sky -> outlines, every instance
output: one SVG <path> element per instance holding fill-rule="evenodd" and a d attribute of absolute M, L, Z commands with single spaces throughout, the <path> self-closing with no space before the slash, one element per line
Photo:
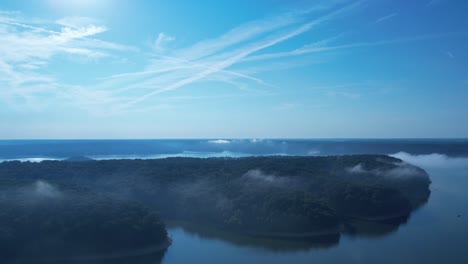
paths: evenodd
<path fill-rule="evenodd" d="M 313 0 L 238 0 L 234 1 L 148 0 L 1 0 L 0 5 L 0 139 L 198 138 L 468 138 L 468 20 L 468 2 L 460 0 Z"/>

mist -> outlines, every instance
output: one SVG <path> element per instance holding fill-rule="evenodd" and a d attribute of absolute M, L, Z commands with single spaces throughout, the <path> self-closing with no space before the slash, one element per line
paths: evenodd
<path fill-rule="evenodd" d="M 253 169 L 255 170 L 250 170 L 243 175 L 243 177 L 259 181 L 262 181 L 267 183 L 271 183 L 279 181 L 280 181 L 284 180 L 280 178 L 270 174 L 266 174 L 262 172 L 262 171 L 258 169 Z"/>
<path fill-rule="evenodd" d="M 39 180 L 35 182 L 34 187 L 33 194 L 43 197 L 53 198 L 57 198 L 61 196 L 62 194 L 59 190 L 47 182 L 42 180 Z"/>
<path fill-rule="evenodd" d="M 402 162 L 390 163 L 396 167 L 384 170 L 378 169 L 366 169 L 362 163 L 360 163 L 354 166 L 346 168 L 346 171 L 351 174 L 370 174 L 393 178 L 397 178 L 420 177 L 427 177 L 427 173 L 423 170 L 419 168 L 412 164 L 411 164 L 404 161 Z"/>
<path fill-rule="evenodd" d="M 451 157 L 444 154 L 435 153 L 431 154 L 423 155 L 414 155 L 404 152 L 398 152 L 398 153 L 390 155 L 391 156 L 402 160 L 417 166 L 424 168 L 468 168 L 468 158 L 462 157 Z"/>

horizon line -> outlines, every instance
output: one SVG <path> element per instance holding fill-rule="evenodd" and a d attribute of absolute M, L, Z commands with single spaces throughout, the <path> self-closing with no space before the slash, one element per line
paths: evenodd
<path fill-rule="evenodd" d="M 109 141 L 132 140 L 132 141 L 147 140 L 216 140 L 220 139 L 229 140 L 250 140 L 254 139 L 261 140 L 468 140 L 468 137 L 351 137 L 347 138 L 343 137 L 277 137 L 195 137 L 191 138 L 187 137 L 188 138 L 0 138 L 0 141 L 45 141 L 49 140 L 54 141 L 92 141 L 96 140 Z"/>

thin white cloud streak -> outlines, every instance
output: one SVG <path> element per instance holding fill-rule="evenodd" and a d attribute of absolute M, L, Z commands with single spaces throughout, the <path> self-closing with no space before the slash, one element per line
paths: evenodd
<path fill-rule="evenodd" d="M 455 56 L 451 51 L 447 51 L 446 53 L 449 58 L 454 59 L 455 57 Z"/>
<path fill-rule="evenodd" d="M 75 17 L 65 17 L 55 21 L 56 24 L 69 28 L 76 28 L 85 27 L 88 25 L 102 24 L 99 21 L 93 18 L 85 17 L 79 17 L 73 16 Z"/>
<path fill-rule="evenodd" d="M 59 53 L 76 53 L 79 49 L 81 54 L 90 55 L 97 54 L 89 49 L 72 44 L 74 40 L 84 39 L 91 36 L 99 34 L 108 30 L 103 26 L 90 25 L 83 27 L 64 27 L 58 32 L 39 27 L 26 25 L 0 19 L 0 24 L 7 25 L 6 27 L 1 27 L 0 30 L 1 37 L 0 50 L 3 60 L 9 62 L 27 61 L 35 59 L 48 59 Z M 24 30 L 18 30 L 20 26 Z"/>
<path fill-rule="evenodd" d="M 30 98 L 34 98 L 34 91 L 49 85 L 51 94 L 58 99 L 63 99 L 76 102 L 85 107 L 92 107 L 101 104 L 105 107 L 122 106 L 122 102 L 128 101 L 123 108 L 137 104 L 156 94 L 173 90 L 188 84 L 201 80 L 222 82 L 235 85 L 248 91 L 246 84 L 237 80 L 251 81 L 264 86 L 273 86 L 256 77 L 226 69 L 250 54 L 274 45 L 307 31 L 314 25 L 346 10 L 345 7 L 311 23 L 303 24 L 285 35 L 269 36 L 280 30 L 304 21 L 313 8 L 305 11 L 294 12 L 275 18 L 250 22 L 235 28 L 218 38 L 201 41 L 190 47 L 168 53 L 173 59 L 157 60 L 149 65 L 144 72 L 124 74 L 85 87 L 64 84 L 50 76 L 42 76 L 37 72 L 46 66 L 54 56 L 61 53 L 77 56 L 97 58 L 112 56 L 108 51 L 135 51 L 125 46 L 89 38 L 108 30 L 103 26 L 95 26 L 98 22 L 90 18 L 72 17 L 53 21 L 57 25 L 63 26 L 60 31 L 49 30 L 44 23 L 36 23 L 36 20 L 19 18 L 19 13 L 8 13 L 4 12 L 0 14 L 0 30 L 5 41 L 0 46 L 0 50 L 3 54 L 1 71 L 6 72 L 9 78 L 5 81 L 11 89 L 9 97 L 14 99 L 18 95 Z M 136 94 L 134 89 L 151 89 L 154 91 L 132 99 Z M 162 44 L 172 38 L 161 35 L 157 44 Z M 338 3 L 334 2 L 320 7 L 321 10 L 330 9 Z M 34 81 L 44 82 L 39 84 L 24 85 Z M 134 95 L 126 95 L 127 90 Z M 31 78 L 26 76 L 37 76 L 37 78 Z M 234 47 L 233 51 L 225 51 Z"/>
<path fill-rule="evenodd" d="M 362 97 L 362 95 L 358 93 L 348 92 L 334 91 L 332 91 L 328 93 L 330 96 L 338 96 L 345 97 L 351 99 L 358 99 Z"/>
<path fill-rule="evenodd" d="M 155 49 L 158 51 L 160 51 L 164 49 L 164 46 L 165 44 L 175 40 L 175 37 L 171 36 L 168 35 L 162 32 L 160 33 L 159 33 L 157 38 L 154 44 Z"/>
<path fill-rule="evenodd" d="M 1 17 L 0 18 L 0 23 L 3 24 L 7 24 L 12 26 L 21 27 L 19 28 L 30 29 L 39 32 L 51 34 L 55 34 L 57 35 L 61 33 L 59 32 L 45 29 L 40 27 L 29 25 L 23 23 L 17 22 L 17 20 L 9 18 Z"/>
<path fill-rule="evenodd" d="M 360 5 L 364 1 L 359 1 L 339 9 L 312 21 L 304 24 L 289 32 L 254 44 L 244 48 L 237 50 L 235 54 L 223 60 L 217 61 L 213 64 L 213 66 L 187 78 L 178 81 L 172 84 L 155 90 L 131 101 L 117 108 L 120 109 L 125 109 L 141 102 L 153 96 L 176 89 L 200 80 L 211 75 L 219 72 L 237 63 L 251 54 L 275 45 L 307 32 L 312 28 L 317 25 L 331 19 Z M 222 42 L 219 46 L 225 46 L 226 43 Z M 271 27 L 265 27 L 268 29 Z M 229 44 L 232 41 L 228 41 Z"/>
<path fill-rule="evenodd" d="M 443 1 L 441 0 L 430 0 L 426 5 L 427 7 L 431 7 L 441 3 Z"/>
<path fill-rule="evenodd" d="M 48 92 L 58 101 L 64 101 L 68 104 L 94 112 L 106 112 L 119 113 L 123 111 L 138 111 L 138 109 L 151 109 L 153 101 L 147 100 L 157 95 L 171 91 L 198 82 L 215 82 L 233 85 L 243 90 L 267 95 L 269 91 L 263 91 L 249 87 L 253 83 L 267 87 L 276 87 L 256 76 L 256 73 L 277 68 L 285 68 L 302 64 L 290 63 L 283 65 L 275 65 L 269 62 L 254 64 L 247 69 L 243 63 L 295 57 L 300 55 L 355 48 L 380 46 L 447 37 L 463 34 L 456 33 L 429 35 L 372 42 L 362 42 L 331 46 L 342 34 L 290 51 L 256 55 L 254 54 L 305 33 L 327 21 L 340 18 L 348 12 L 361 5 L 363 1 L 354 2 L 343 7 L 333 10 L 339 4 L 344 4 L 340 1 L 318 8 L 321 12 L 328 9 L 328 13 L 310 21 L 309 16 L 318 9 L 309 8 L 305 11 L 289 13 L 278 17 L 255 21 L 241 25 L 216 38 L 200 41 L 183 49 L 170 49 L 164 45 L 175 38 L 161 33 L 152 45 L 158 47 L 146 62 L 146 67 L 140 71 L 115 74 L 98 80 L 87 86 L 65 84 L 54 78 L 40 73 L 56 55 L 65 54 L 72 56 L 98 59 L 133 52 L 139 52 L 137 48 L 101 40 L 95 37 L 108 29 L 92 19 L 75 17 L 62 19 L 54 22 L 55 26 L 59 25 L 63 28 L 57 31 L 51 30 L 44 24 L 28 22 L 24 19 L 18 19 L 17 15 L 0 13 L 0 40 L 7 40 L 8 45 L 0 42 L 0 83 L 7 83 L 11 90 L 3 96 L 14 98 L 20 96 L 32 101 L 36 91 Z M 395 15 L 391 14 L 379 20 L 383 21 Z"/>
<path fill-rule="evenodd" d="M 193 69 L 191 70 L 202 69 L 209 69 L 210 67 L 208 63 L 205 64 L 188 61 L 188 60 L 165 56 L 159 56 L 164 59 L 159 61 L 159 65 L 168 65 L 165 67 L 161 67 L 151 66 L 152 69 L 138 72 L 126 73 L 122 74 L 118 74 L 103 78 L 103 80 L 118 79 L 122 79 L 136 77 L 142 77 L 181 70 L 186 70 Z M 230 70 L 221 70 L 220 72 L 221 74 L 228 75 L 256 82 L 257 83 L 266 86 L 274 87 L 273 85 L 266 82 L 258 78 L 242 73 Z M 153 65 L 158 65 L 158 63 L 154 61 Z"/>
<path fill-rule="evenodd" d="M 302 55 L 330 51 L 349 49 L 355 48 L 370 47 L 382 46 L 394 44 L 399 44 L 415 42 L 425 40 L 436 39 L 448 37 L 457 36 L 468 35 L 464 32 L 453 32 L 455 33 L 431 34 L 405 38 L 401 38 L 389 40 L 384 40 L 372 42 L 363 42 L 333 46 L 312 47 L 308 47 L 297 49 L 292 51 L 272 53 L 259 55 L 250 57 L 243 60 L 243 62 L 247 62 L 277 59 Z"/>
<path fill-rule="evenodd" d="M 121 45 L 90 38 L 106 31 L 106 27 L 87 23 L 95 20 L 80 18 L 66 18 L 53 22 L 52 25 L 61 27 L 58 31 L 49 29 L 51 21 L 43 21 L 32 19 L 28 20 L 20 17 L 21 13 L 0 12 L 0 82 L 6 91 L 2 91 L 0 100 L 16 109 L 26 107 L 17 106 L 22 103 L 28 108 L 35 110 L 40 109 L 40 105 L 46 105 L 56 99 L 63 99 L 64 91 L 69 91 L 67 85 L 54 78 L 51 73 L 45 74 L 45 70 L 53 58 L 59 55 L 65 54 L 71 57 L 96 59 L 111 56 L 109 51 L 128 51 L 132 48 Z M 82 101 L 83 98 L 69 98 L 72 100 Z"/>
<path fill-rule="evenodd" d="M 226 75 L 252 81 L 265 86 L 273 86 L 258 78 L 245 74 L 225 69 L 231 65 L 224 66 L 223 69 L 217 67 L 236 55 L 243 52 L 244 48 L 241 50 L 225 51 L 226 48 L 242 43 L 249 46 L 248 42 L 270 32 L 296 23 L 305 18 L 302 16 L 296 16 L 299 12 L 294 12 L 277 18 L 250 22 L 235 28 L 218 38 L 202 41 L 188 48 L 172 52 L 173 56 L 165 56 L 157 55 L 163 58 L 152 62 L 144 71 L 120 74 L 111 76 L 111 79 L 126 79 L 131 80 L 132 84 L 118 91 L 127 91 L 140 88 L 144 89 L 152 85 L 156 88 L 163 86 L 168 86 L 163 82 L 177 82 L 164 90 L 169 91 L 171 87 L 179 87 L 215 74 L 225 76 L 217 78 L 220 81 L 227 80 Z M 171 79 L 171 75 L 161 76 L 164 73 L 169 73 L 176 71 L 186 71 L 186 75 L 193 77 L 195 74 L 199 78 L 191 78 L 189 82 L 177 80 L 177 78 Z M 146 78 L 157 75 L 157 78 L 140 83 L 140 78 Z M 232 83 L 232 79 L 226 82 Z"/>
<path fill-rule="evenodd" d="M 178 56 L 187 60 L 196 60 L 216 53 L 232 46 L 255 38 L 272 31 L 277 30 L 296 23 L 301 19 L 303 19 L 303 16 L 296 16 L 297 12 L 289 14 L 271 19 L 254 21 L 244 24 L 233 29 L 217 38 L 201 41 L 190 47 L 182 50 L 178 52 Z"/>
<path fill-rule="evenodd" d="M 210 75 L 218 72 L 234 64 L 240 60 L 255 52 L 266 48 L 274 45 L 281 42 L 298 35 L 310 29 L 315 23 L 309 23 L 303 26 L 302 26 L 290 33 L 281 37 L 272 40 L 265 43 L 254 46 L 243 51 L 237 55 L 220 62 L 219 62 L 212 67 L 208 68 L 201 72 L 193 76 L 176 82 L 172 84 L 162 88 L 146 94 L 130 102 L 123 106 L 123 108 L 129 107 L 133 105 L 143 101 L 155 95 L 176 89 L 199 80 L 204 78 Z"/>
<path fill-rule="evenodd" d="M 395 13 L 394 13 L 381 17 L 374 22 L 377 23 L 381 23 L 385 21 L 389 20 L 397 16 L 399 14 Z"/>
<path fill-rule="evenodd" d="M 280 104 L 280 105 L 276 107 L 276 109 L 281 110 L 288 110 L 295 109 L 303 106 L 301 105 L 303 104 L 295 103 L 284 103 Z"/>

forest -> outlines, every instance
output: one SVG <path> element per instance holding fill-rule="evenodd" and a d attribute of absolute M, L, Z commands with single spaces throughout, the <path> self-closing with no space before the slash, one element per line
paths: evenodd
<path fill-rule="evenodd" d="M 3 240 L 14 232 L 20 232 L 18 226 L 34 223 L 37 228 L 33 230 L 23 229 L 22 233 L 13 235 L 19 244 L 40 232 L 77 237 L 78 241 L 88 241 L 99 230 L 99 237 L 127 248 L 131 245 L 149 245 L 161 242 L 168 237 L 161 221 L 184 221 L 253 236 L 265 236 L 281 238 L 304 236 L 325 236 L 338 234 L 355 219 L 366 221 L 393 221 L 397 223 L 404 221 L 414 209 L 425 203 L 429 196 L 430 178 L 424 170 L 395 158 L 382 155 L 352 155 L 346 156 L 304 157 L 283 156 L 236 158 L 172 158 L 148 160 L 116 160 L 96 161 L 79 156 L 62 161 L 45 161 L 38 163 L 13 161 L 0 164 L 0 187 L 2 210 L 0 217 L 2 224 L 1 236 Z M 14 189 L 29 193 L 28 189 L 41 187 L 47 191 L 46 196 L 54 201 L 35 205 L 30 204 L 19 194 L 9 195 Z M 55 215 L 50 220 L 47 215 Z"/>
<path fill-rule="evenodd" d="M 15 260 L 29 261 L 34 260 L 36 264 L 41 260 L 59 260 L 63 258 L 120 254 L 144 248 L 153 248 L 161 251 L 165 249 L 170 242 L 164 225 L 158 215 L 134 202 L 110 198 L 104 195 L 70 189 L 65 192 L 58 189 L 44 181 L 38 181 L 32 185 L 15 188 L 6 188 L 2 185 L 3 189 L 0 193 L 0 254 L 2 261 Z"/>

